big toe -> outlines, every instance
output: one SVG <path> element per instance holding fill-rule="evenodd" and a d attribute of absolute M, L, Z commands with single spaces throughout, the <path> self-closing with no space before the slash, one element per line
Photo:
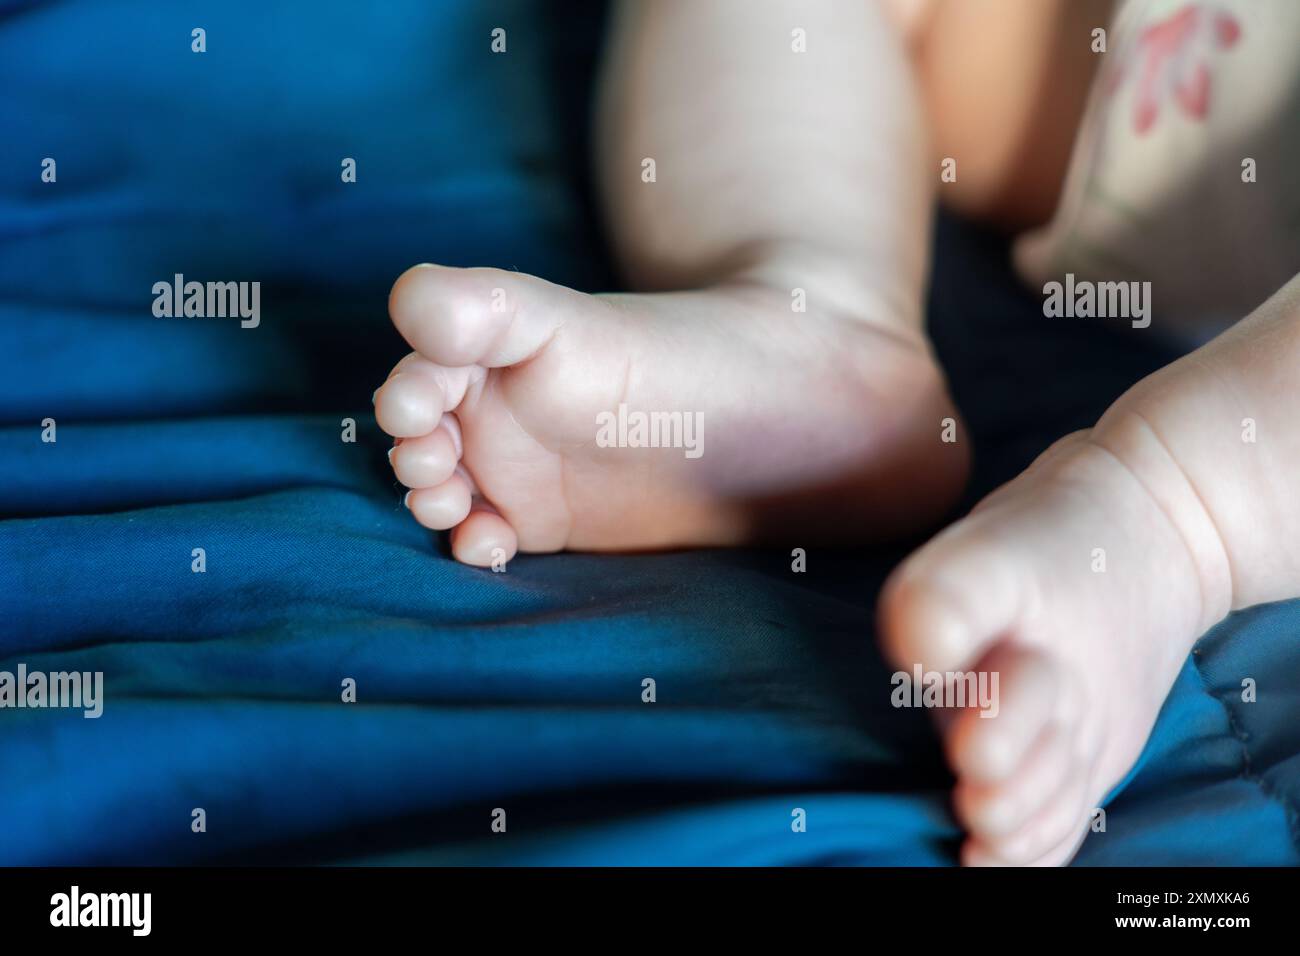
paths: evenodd
<path fill-rule="evenodd" d="M 880 633 L 885 652 L 898 667 L 909 668 L 918 665 L 937 672 L 970 668 L 999 640 L 1015 627 L 1025 600 L 1027 575 L 1023 563 L 1001 543 L 985 535 L 977 522 L 969 518 L 948 529 L 908 558 L 891 576 L 880 597 Z"/>
<path fill-rule="evenodd" d="M 525 361 L 544 347 L 567 316 L 565 311 L 587 297 L 528 275 L 487 268 L 463 269 L 424 264 L 409 269 L 398 278 L 389 296 L 389 312 L 395 326 L 414 350 L 433 362 L 448 366 L 503 367 Z"/>

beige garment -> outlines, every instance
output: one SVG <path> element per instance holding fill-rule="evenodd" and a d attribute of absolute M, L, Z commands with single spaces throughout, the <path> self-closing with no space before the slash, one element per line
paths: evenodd
<path fill-rule="evenodd" d="M 1204 339 L 1244 316 L 1300 271 L 1300 0 L 1123 0 L 1106 38 L 1107 49 L 1080 129 L 1060 205 L 1050 225 L 1020 237 L 1015 246 L 1016 263 L 1025 279 L 1037 287 L 1072 275 L 1091 282 L 1149 281 L 1155 329 L 1182 338 Z"/>

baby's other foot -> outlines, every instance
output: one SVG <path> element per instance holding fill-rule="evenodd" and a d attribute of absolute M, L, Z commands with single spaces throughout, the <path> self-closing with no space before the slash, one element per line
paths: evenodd
<path fill-rule="evenodd" d="M 422 265 L 407 271 L 394 286 L 389 308 L 396 327 L 415 351 L 397 364 L 374 398 L 380 427 L 399 440 L 390 456 L 398 479 L 412 489 L 406 501 L 415 518 L 431 529 L 451 529 L 455 557 L 482 567 L 522 551 L 629 550 L 735 544 L 780 536 L 793 543 L 908 531 L 933 521 L 952 503 L 966 478 L 965 442 L 944 442 L 957 417 L 921 333 L 887 317 L 791 310 L 791 293 L 754 278 L 699 292 L 591 296 L 515 272 Z M 656 435 L 674 447 L 646 447 Z"/>
<path fill-rule="evenodd" d="M 967 865 L 1060 865 L 1069 861 L 1088 831 L 1091 813 L 1133 766 L 1195 638 L 1227 609 L 1222 584 L 1206 587 L 1213 541 L 1186 533 L 1197 524 L 1183 513 L 1195 504 L 1143 418 L 1121 412 L 1108 415 L 1096 429 L 1076 433 L 1057 443 L 1021 475 L 909 558 L 888 582 L 881 601 L 881 635 L 893 663 L 910 672 L 918 662 L 928 672 L 976 671 L 999 674 L 997 716 L 981 716 L 977 707 L 946 713 L 941 723 L 948 760 L 958 780 L 954 808 L 969 834 L 961 855 Z"/>

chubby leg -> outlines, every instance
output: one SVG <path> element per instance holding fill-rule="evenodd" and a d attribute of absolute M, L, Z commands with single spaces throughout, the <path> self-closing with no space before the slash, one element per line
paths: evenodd
<path fill-rule="evenodd" d="M 1300 284 L 1298 277 L 1247 318 L 1212 342 L 1139 383 L 1117 401 L 1094 428 L 1068 436 L 1044 453 L 1031 467 L 909 558 L 891 578 L 881 602 L 885 648 L 898 665 L 935 671 L 998 670 L 1003 703 L 993 719 L 962 711 L 944 730 L 949 758 L 958 779 L 955 806 L 970 835 L 962 855 L 969 864 L 1059 864 L 1068 861 L 1085 834 L 1089 811 L 1122 779 L 1138 757 L 1165 697 L 1195 639 L 1234 608 L 1300 596 L 1300 500 L 1294 479 L 1300 469 Z"/>
<path fill-rule="evenodd" d="M 523 551 L 628 549 L 727 544 L 794 534 L 802 540 L 893 534 L 934 521 L 955 499 L 966 476 L 965 445 L 940 440 L 955 413 L 920 326 L 932 191 L 923 126 L 901 39 L 878 3 L 645 0 L 617 7 L 599 98 L 600 177 L 615 250 L 631 284 L 647 293 L 587 296 L 532 277 L 495 270 L 419 266 L 400 277 L 389 300 L 393 322 L 414 350 L 375 395 L 377 421 L 400 442 L 391 458 L 415 517 L 430 528 L 451 528 L 455 556 L 474 565 Z M 632 430 L 612 448 L 599 423 L 625 413 L 699 424 L 700 448 L 638 446 Z"/>

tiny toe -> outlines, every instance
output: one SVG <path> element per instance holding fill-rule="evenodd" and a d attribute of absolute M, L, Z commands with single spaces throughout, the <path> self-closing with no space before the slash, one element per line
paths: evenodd
<path fill-rule="evenodd" d="M 1060 790 L 1062 782 L 1073 768 L 1074 748 L 1072 731 L 1057 726 L 1049 726 L 1033 746 L 1025 761 L 1009 778 L 995 784 L 980 784 L 962 777 L 954 793 L 954 805 L 959 818 L 975 838 L 986 841 L 1008 836 L 1043 809 L 1046 802 Z"/>
<path fill-rule="evenodd" d="M 1057 844 L 1026 865 L 1038 867 L 1057 867 L 1067 865 L 1076 855 L 1090 832 L 1090 818 L 1075 831 L 1071 831 Z M 1089 809 L 1085 807 L 1085 813 L 1090 813 Z"/>
<path fill-rule="evenodd" d="M 471 509 L 471 489 L 465 478 L 458 473 L 438 486 L 413 490 L 407 493 L 405 500 L 406 505 L 418 522 L 428 528 L 441 531 L 454 527 L 466 518 Z"/>
<path fill-rule="evenodd" d="M 986 710 L 967 709 L 959 715 L 946 739 L 947 752 L 953 769 L 959 777 L 983 784 L 995 783 L 1009 778 L 1026 758 L 1032 746 L 1052 721 L 1057 686 L 1056 669 L 1045 656 L 1037 652 L 1002 646 L 987 656 L 979 665 L 980 672 L 989 672 L 988 685 L 997 689 L 993 707 Z"/>
<path fill-rule="evenodd" d="M 436 428 L 443 414 L 443 393 L 432 377 L 407 370 L 394 374 L 376 392 L 374 400 L 376 421 L 385 432 L 395 437 L 410 438 L 427 435 Z"/>
<path fill-rule="evenodd" d="M 516 555 L 518 546 L 516 533 L 512 526 L 500 515 L 490 508 L 476 503 L 467 518 L 455 527 L 451 534 L 451 546 L 454 557 L 463 563 L 478 567 L 502 567 Z"/>
<path fill-rule="evenodd" d="M 1085 793 L 1088 782 L 1088 774 L 1081 770 L 1077 771 L 1066 778 L 1035 815 L 1025 821 L 1024 825 L 1009 837 L 991 843 L 993 850 L 1001 857 L 1014 865 L 1033 865 L 1053 848 L 1076 837 L 1087 825 L 1087 809 L 1085 805 Z"/>
<path fill-rule="evenodd" d="M 1089 829 L 1086 821 L 1075 830 L 1071 831 L 1057 843 L 1039 855 L 1023 863 L 1014 861 L 1001 855 L 995 848 L 976 838 L 968 839 L 961 849 L 961 862 L 963 866 L 978 867 L 1005 866 L 1052 867 L 1065 866 L 1073 859 L 1088 836 Z"/>
<path fill-rule="evenodd" d="M 389 457 L 398 481 L 412 489 L 430 488 L 446 481 L 454 472 L 459 459 L 458 447 L 452 435 L 446 427 L 441 425 L 430 433 L 416 438 L 406 439 L 394 448 Z"/>

